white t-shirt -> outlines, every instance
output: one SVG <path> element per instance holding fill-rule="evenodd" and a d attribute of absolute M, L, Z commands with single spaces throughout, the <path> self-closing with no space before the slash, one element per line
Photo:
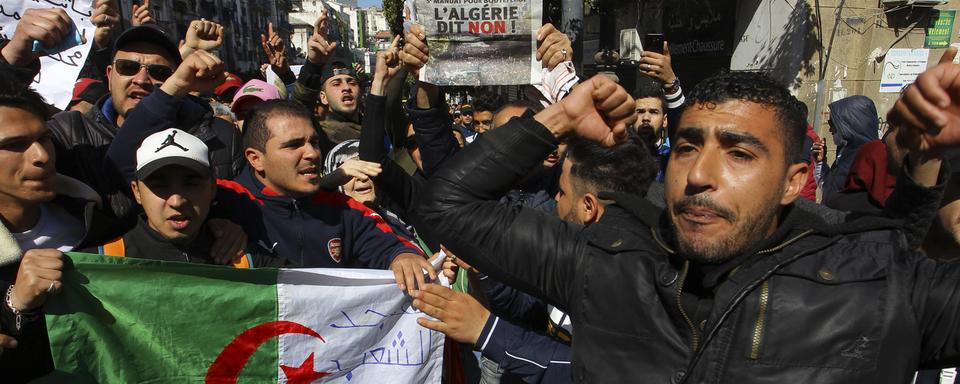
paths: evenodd
<path fill-rule="evenodd" d="M 82 240 L 85 230 L 81 221 L 71 215 L 58 204 L 45 203 L 41 207 L 40 219 L 32 229 L 19 233 L 11 233 L 23 251 L 36 248 L 55 249 L 65 252 L 70 251 Z"/>

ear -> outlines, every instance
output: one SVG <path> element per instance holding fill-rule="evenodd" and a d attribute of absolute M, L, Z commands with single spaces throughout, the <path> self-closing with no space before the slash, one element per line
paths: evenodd
<path fill-rule="evenodd" d="M 799 197 L 802 190 L 806 183 L 809 176 L 809 165 L 806 163 L 798 163 L 788 166 L 784 182 L 784 193 L 781 199 L 781 205 L 788 205 L 794 202 Z"/>
<path fill-rule="evenodd" d="M 138 205 L 142 205 L 141 197 L 140 192 L 139 185 L 138 181 L 131 181 L 130 184 L 131 190 L 134 197 Z"/>
<path fill-rule="evenodd" d="M 258 150 L 251 148 L 246 148 L 244 151 L 244 155 L 246 159 L 250 165 L 255 171 L 259 172 L 263 172 L 264 168 L 263 163 L 264 154 Z"/>
<path fill-rule="evenodd" d="M 325 106 L 329 106 L 329 104 L 327 96 L 325 91 L 321 90 L 319 93 L 319 97 L 320 103 L 321 103 Z"/>
<path fill-rule="evenodd" d="M 602 212 L 602 206 L 597 196 L 591 192 L 587 192 L 581 199 L 582 201 L 577 208 L 577 214 L 580 215 L 580 221 L 586 225 L 591 224 L 599 220 L 599 218 Z"/>
<path fill-rule="evenodd" d="M 106 67 L 106 79 L 109 79 L 106 81 L 107 85 L 108 91 L 112 91 L 111 87 L 112 81 L 108 80 L 111 79 L 111 75 L 113 71 L 112 64 Z"/>

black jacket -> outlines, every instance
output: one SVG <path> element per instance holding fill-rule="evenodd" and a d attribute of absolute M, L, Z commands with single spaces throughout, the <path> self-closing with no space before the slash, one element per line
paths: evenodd
<path fill-rule="evenodd" d="M 135 225 L 139 208 L 130 196 L 130 186 L 116 170 L 104 163 L 106 153 L 118 130 L 114 118 L 108 115 L 115 114 L 110 95 L 100 98 L 94 109 L 85 114 L 73 111 L 65 111 L 57 114 L 47 123 L 52 133 L 57 155 L 56 164 L 58 172 L 82 181 L 92 187 L 101 194 L 105 207 L 116 218 L 111 235 L 99 240 L 105 242 L 121 235 Z M 231 178 L 238 174 L 245 162 L 242 153 L 240 133 L 228 122 L 215 118 L 211 108 L 200 99 L 191 98 L 186 101 L 172 104 L 175 108 L 159 110 L 139 106 L 129 113 L 145 113 L 158 120 L 168 121 L 169 127 L 180 128 L 204 141 L 208 147 L 215 176 L 219 178 Z"/>
<path fill-rule="evenodd" d="M 124 255 L 108 255 L 113 256 L 135 257 L 146 259 L 203 264 L 218 264 L 211 256 L 211 250 L 215 240 L 206 223 L 203 224 L 195 239 L 187 246 L 179 246 L 167 240 L 154 230 L 149 227 L 144 215 L 140 215 L 136 226 L 123 236 Z M 257 268 L 264 267 L 291 267 L 295 265 L 285 259 L 272 255 L 258 245 L 250 243 L 244 249 L 249 260 L 251 267 Z M 102 246 L 86 248 L 80 252 L 104 254 Z"/>
<path fill-rule="evenodd" d="M 4 372 L 2 382 L 7 383 L 24 383 L 47 374 L 53 370 L 53 365 L 42 311 L 34 311 L 34 316 L 24 316 L 20 331 L 16 327 L 16 317 L 5 303 L 0 303 L 0 333 L 16 338 L 19 344 L 17 348 L 3 351 L 0 357 L 0 372 Z M 60 205 L 71 215 L 80 220 L 84 226 L 85 234 L 77 248 L 95 244 L 106 226 L 98 208 L 100 201 L 95 191 L 79 181 L 58 175 L 57 188 L 59 193 L 52 203 Z M 23 252 L 5 227 L 0 226 L 0 237 L 4 238 L 0 246 L 0 294 L 4 295 L 0 300 L 4 300 L 8 287 L 15 282 Z"/>
<path fill-rule="evenodd" d="M 897 220 L 868 218 L 834 227 L 816 221 L 783 220 L 782 239 L 739 257 L 737 267 L 724 274 L 710 294 L 711 305 L 703 325 L 694 323 L 680 305 L 690 293 L 684 289 L 691 266 L 676 255 L 669 243 L 669 232 L 661 227 L 661 211 L 639 197 L 616 196 L 599 223 L 584 228 L 527 208 L 506 206 L 494 201 L 557 145 L 549 131 L 531 119 L 517 120 L 482 137 L 432 178 L 419 205 L 428 225 L 444 229 L 440 240 L 457 255 L 484 272 L 542 298 L 571 315 L 576 335 L 573 344 L 573 378 L 575 382 L 737 383 L 758 382 L 862 383 L 905 383 L 918 368 L 954 366 L 960 361 L 960 295 L 960 264 L 935 262 L 909 247 Z"/>

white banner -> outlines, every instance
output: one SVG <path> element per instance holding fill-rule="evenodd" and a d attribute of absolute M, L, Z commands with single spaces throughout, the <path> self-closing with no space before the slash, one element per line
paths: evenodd
<path fill-rule="evenodd" d="M 64 9 L 74 22 L 80 34 L 86 38 L 86 43 L 74 47 L 59 53 L 41 57 L 41 71 L 34 80 L 32 86 L 45 98 L 47 102 L 61 109 L 65 109 L 72 97 L 73 86 L 86 60 L 93 42 L 95 28 L 90 19 L 92 12 L 92 0 L 1 0 L 0 5 L 0 38 L 8 39 L 13 37 L 16 26 L 25 10 L 35 8 L 48 8 L 59 7 Z"/>

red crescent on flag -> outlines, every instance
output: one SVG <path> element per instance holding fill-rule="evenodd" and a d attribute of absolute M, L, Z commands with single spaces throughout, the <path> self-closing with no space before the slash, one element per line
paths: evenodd
<path fill-rule="evenodd" d="M 240 373 L 250 358 L 260 345 L 272 338 L 285 334 L 305 334 L 319 339 L 324 342 L 323 337 L 311 329 L 298 323 L 287 321 L 272 321 L 255 326 L 243 332 L 230 342 L 217 357 L 208 370 L 205 380 L 207 384 L 235 384 Z"/>

